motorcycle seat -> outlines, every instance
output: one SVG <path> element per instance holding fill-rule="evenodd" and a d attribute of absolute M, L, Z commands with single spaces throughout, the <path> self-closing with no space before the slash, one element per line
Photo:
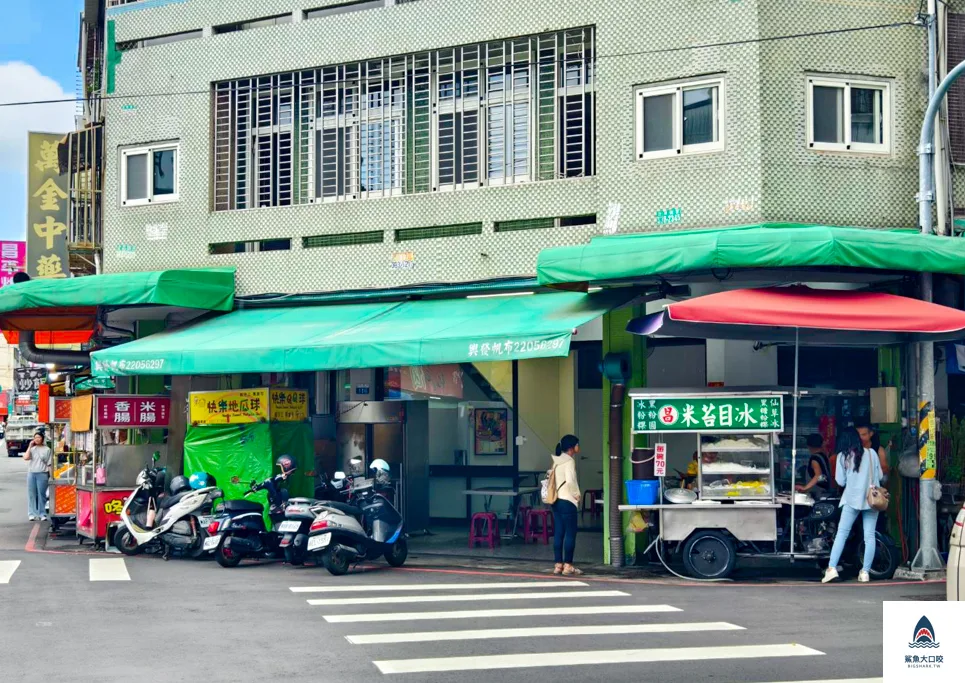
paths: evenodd
<path fill-rule="evenodd" d="M 263 507 L 260 503 L 244 500 L 226 500 L 224 503 L 224 509 L 228 512 L 263 512 Z"/>
<path fill-rule="evenodd" d="M 194 491 L 184 491 L 179 493 L 172 496 L 169 496 L 161 500 L 160 505 L 160 509 L 167 509 L 176 505 L 187 493 L 191 493 Z"/>
<path fill-rule="evenodd" d="M 323 505 L 342 512 L 351 516 L 360 517 L 362 514 L 362 510 L 356 506 L 336 501 L 325 501 Z"/>

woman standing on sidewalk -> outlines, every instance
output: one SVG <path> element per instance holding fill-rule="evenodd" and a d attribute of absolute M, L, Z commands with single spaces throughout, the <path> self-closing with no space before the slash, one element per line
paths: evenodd
<path fill-rule="evenodd" d="M 23 459 L 28 462 L 27 484 L 28 488 L 28 513 L 30 522 L 38 519 L 42 521 L 47 519 L 46 512 L 49 475 L 52 464 L 52 456 L 51 449 L 45 445 L 43 432 L 36 432 L 33 441 L 24 454 Z"/>
<path fill-rule="evenodd" d="M 581 499 L 581 494 L 578 482 L 575 457 L 579 452 L 579 439 L 573 435 L 565 435 L 556 448 L 556 454 L 553 458 L 557 491 L 557 500 L 552 505 L 554 521 L 554 550 L 555 562 L 554 573 L 566 576 L 583 573 L 573 566 L 578 520 L 578 510 Z"/>
<path fill-rule="evenodd" d="M 869 486 L 879 486 L 883 476 L 881 465 L 878 455 L 873 449 L 864 447 L 856 429 L 848 428 L 841 433 L 836 444 L 838 452 L 835 477 L 838 485 L 844 488 L 840 504 L 841 513 L 828 567 L 821 582 L 826 583 L 838 578 L 839 574 L 837 570 L 845 545 L 856 520 L 861 516 L 865 547 L 862 567 L 858 576 L 859 582 L 868 582 L 870 578 L 869 572 L 876 553 L 876 540 L 875 535 L 878 511 L 870 507 L 867 499 Z"/>

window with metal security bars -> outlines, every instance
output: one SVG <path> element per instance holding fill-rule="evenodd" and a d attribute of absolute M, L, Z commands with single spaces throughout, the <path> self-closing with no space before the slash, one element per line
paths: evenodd
<path fill-rule="evenodd" d="M 363 199 L 594 175 L 595 169 L 595 47 L 592 27 L 558 32 L 214 84 L 214 168 L 213 209 L 222 210 Z"/>
<path fill-rule="evenodd" d="M 596 214 L 552 218 L 541 218 L 504 221 L 498 221 L 494 223 L 494 232 L 507 232 L 565 227 L 587 225 L 592 225 L 596 223 Z"/>
<path fill-rule="evenodd" d="M 209 253 L 213 255 L 222 254 L 247 253 L 275 251 L 283 251 L 291 249 L 291 239 L 287 238 L 281 239 L 240 241 L 209 244 Z"/>
<path fill-rule="evenodd" d="M 947 111 L 951 157 L 955 164 L 965 164 L 965 81 L 959 80 L 950 88 L 947 98 Z M 965 14 L 955 13 L 949 13 L 947 23 L 947 67 L 949 71 L 965 59 Z"/>
<path fill-rule="evenodd" d="M 482 234 L 482 223 L 470 223 L 468 224 L 461 224 L 424 227 L 401 229 L 395 231 L 395 239 L 397 242 L 406 241 L 475 235 Z"/>
<path fill-rule="evenodd" d="M 324 235 L 306 236 L 302 238 L 302 244 L 303 248 L 316 248 L 358 245 L 380 243 L 384 241 L 384 231 L 378 230 L 376 231 L 370 231 Z"/>

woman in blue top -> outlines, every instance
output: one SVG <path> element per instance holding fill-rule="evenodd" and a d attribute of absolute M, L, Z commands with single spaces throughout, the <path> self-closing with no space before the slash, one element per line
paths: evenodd
<path fill-rule="evenodd" d="M 878 511 L 871 508 L 867 501 L 867 492 L 870 485 L 879 486 L 883 476 L 877 452 L 863 446 L 857 430 L 849 428 L 841 433 L 836 443 L 837 457 L 835 478 L 839 486 L 844 488 L 840 504 L 841 514 L 828 568 L 821 582 L 826 583 L 838 578 L 839 574 L 837 570 L 846 542 L 856 519 L 861 515 L 865 545 L 863 565 L 858 577 L 859 582 L 868 582 L 870 578 L 869 571 L 875 555 L 876 547 L 875 533 Z"/>

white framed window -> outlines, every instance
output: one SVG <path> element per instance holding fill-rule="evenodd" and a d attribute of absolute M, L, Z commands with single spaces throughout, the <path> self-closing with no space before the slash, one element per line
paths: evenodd
<path fill-rule="evenodd" d="M 724 84 L 721 78 L 640 88 L 636 92 L 636 153 L 638 159 L 660 158 L 685 154 L 714 152 L 724 149 Z"/>
<path fill-rule="evenodd" d="M 885 81 L 878 81 L 823 76 L 807 78 L 807 116 L 808 148 L 817 150 L 864 153 L 887 154 L 891 152 L 891 85 Z"/>
<path fill-rule="evenodd" d="M 179 186 L 178 174 L 179 164 L 179 142 L 166 142 L 149 145 L 122 149 L 120 169 L 121 206 L 132 206 L 174 202 L 178 200 Z"/>

